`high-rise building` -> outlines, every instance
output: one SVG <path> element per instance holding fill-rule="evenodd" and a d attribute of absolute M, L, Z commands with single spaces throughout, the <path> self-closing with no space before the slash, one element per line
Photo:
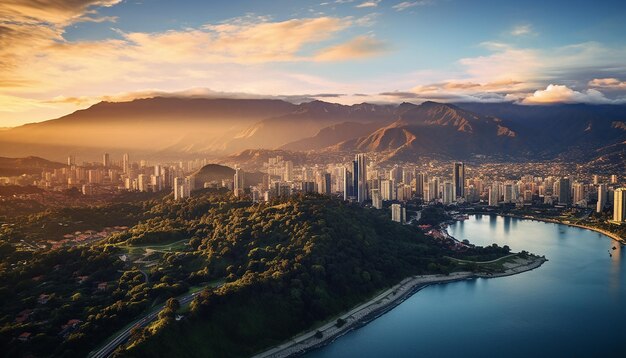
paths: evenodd
<path fill-rule="evenodd" d="M 425 179 L 424 174 L 420 173 L 416 173 L 415 178 L 415 191 L 417 196 L 419 196 L 423 197 L 424 195 L 424 181 Z"/>
<path fill-rule="evenodd" d="M 354 175 L 355 183 L 355 189 L 358 203 L 363 203 L 367 198 L 367 159 L 365 154 L 361 153 L 356 155 L 355 159 L 356 169 L 357 169 Z"/>
<path fill-rule="evenodd" d="M 445 182 L 444 184 L 443 197 L 443 204 L 447 205 L 452 203 L 456 200 L 455 193 L 455 186 L 453 183 L 449 182 Z"/>
<path fill-rule="evenodd" d="M 76 156 L 71 155 L 69 156 L 68 156 L 67 160 L 67 164 L 68 166 L 72 166 L 76 164 L 75 157 Z"/>
<path fill-rule="evenodd" d="M 560 178 L 557 182 L 558 192 L 557 192 L 559 203 L 559 204 L 564 205 L 569 205 L 571 202 L 571 188 L 570 179 L 568 178 Z"/>
<path fill-rule="evenodd" d="M 106 169 L 107 168 L 110 166 L 110 158 L 109 153 L 104 153 L 103 158 L 103 165 Z"/>
<path fill-rule="evenodd" d="M 372 206 L 377 209 L 382 209 L 382 204 L 383 202 L 381 194 L 379 189 L 372 189 L 371 194 L 372 192 Z"/>
<path fill-rule="evenodd" d="M 149 182 L 148 180 L 148 176 L 144 174 L 139 174 L 137 180 L 138 190 L 144 192 L 148 191 L 148 186 Z"/>
<path fill-rule="evenodd" d="M 464 197 L 465 195 L 464 191 L 465 179 L 465 170 L 464 163 L 460 162 L 455 162 L 453 169 L 453 178 L 455 193 L 455 197 Z"/>
<path fill-rule="evenodd" d="M 504 186 L 503 197 L 504 203 L 509 203 L 513 202 L 513 185 L 511 184 L 505 184 Z"/>
<path fill-rule="evenodd" d="M 397 183 L 398 183 L 402 182 L 403 176 L 403 168 L 398 166 L 399 165 L 395 165 L 394 168 L 391 169 L 389 173 L 389 179 L 394 181 Z"/>
<path fill-rule="evenodd" d="M 598 197 L 597 201 L 596 212 L 601 213 L 606 205 L 607 199 L 607 185 L 605 184 L 599 184 L 598 187 Z"/>
<path fill-rule="evenodd" d="M 381 198 L 384 200 L 395 200 L 396 198 L 396 194 L 394 182 L 393 180 L 381 180 L 380 183 L 380 190 Z"/>
<path fill-rule="evenodd" d="M 400 204 L 392 204 L 391 207 L 392 220 L 403 224 L 406 222 L 406 210 L 404 206 Z"/>
<path fill-rule="evenodd" d="M 239 197 L 243 195 L 244 187 L 244 175 L 243 171 L 239 168 L 236 168 L 233 180 L 234 185 L 233 188 L 234 196 Z"/>
<path fill-rule="evenodd" d="M 411 184 L 411 183 L 414 178 L 414 172 L 409 170 L 404 170 L 403 168 L 402 175 L 402 183 L 407 184 Z"/>
<path fill-rule="evenodd" d="M 610 179 L 610 183 L 612 184 L 616 184 L 618 180 L 617 175 L 613 174 L 614 175 L 611 175 Z"/>
<path fill-rule="evenodd" d="M 175 179 L 174 177 L 174 196 L 175 200 L 178 200 L 186 198 L 190 196 L 190 189 L 187 185 L 189 181 L 184 178 L 180 177 L 176 177 Z"/>
<path fill-rule="evenodd" d="M 293 181 L 293 162 L 291 161 L 285 161 L 284 164 L 284 171 L 283 180 L 286 181 Z"/>
<path fill-rule="evenodd" d="M 573 186 L 573 202 L 576 206 L 577 205 L 581 204 L 585 198 L 585 195 L 584 184 L 580 183 L 574 183 Z"/>
<path fill-rule="evenodd" d="M 347 169 L 349 168 L 344 167 L 342 168 L 343 182 L 343 199 L 346 200 L 350 200 L 350 197 L 354 197 L 353 190 L 353 184 L 354 184 L 352 172 Z"/>
<path fill-rule="evenodd" d="M 492 185 L 488 190 L 488 205 L 491 206 L 498 206 L 499 198 L 499 194 L 498 190 L 495 185 Z"/>
<path fill-rule="evenodd" d="M 614 194 L 613 207 L 614 207 L 613 214 L 613 220 L 616 222 L 626 222 L 626 188 L 619 188 L 614 190 Z"/>
<path fill-rule="evenodd" d="M 327 195 L 331 195 L 332 192 L 331 187 L 331 174 L 329 173 L 324 173 L 322 177 L 322 186 L 321 193 Z"/>
<path fill-rule="evenodd" d="M 122 164 L 123 168 L 123 173 L 126 174 L 128 173 L 130 168 L 129 155 L 130 154 L 126 153 L 123 156 L 123 160 Z"/>
<path fill-rule="evenodd" d="M 315 192 L 315 182 L 309 181 L 303 181 L 301 184 L 301 190 L 305 193 L 311 193 Z"/>

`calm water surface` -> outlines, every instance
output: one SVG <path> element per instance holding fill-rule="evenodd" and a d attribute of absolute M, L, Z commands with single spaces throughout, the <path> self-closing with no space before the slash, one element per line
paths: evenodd
<path fill-rule="evenodd" d="M 467 239 L 478 245 L 509 245 L 513 251 L 525 250 L 545 256 L 550 260 L 535 270 L 506 278 L 480 279 L 430 286 L 420 291 L 391 311 L 365 326 L 340 338 L 332 344 L 306 355 L 310 357 L 626 357 L 626 250 L 608 237 L 591 231 L 555 224 L 485 215 L 478 215 L 449 227 L 449 233 L 458 239 Z"/>

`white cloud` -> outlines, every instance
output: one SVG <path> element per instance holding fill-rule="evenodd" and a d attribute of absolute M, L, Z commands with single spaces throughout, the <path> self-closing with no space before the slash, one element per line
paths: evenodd
<path fill-rule="evenodd" d="M 529 35 L 533 34 L 532 26 L 528 24 L 523 24 L 525 25 L 519 25 L 514 27 L 510 32 L 511 35 L 516 36 L 522 36 Z"/>
<path fill-rule="evenodd" d="M 377 7 L 381 0 L 369 0 L 364 2 L 363 2 L 355 6 L 357 8 L 362 8 Z"/>
<path fill-rule="evenodd" d="M 431 0 L 419 0 L 417 1 L 405 1 L 392 6 L 393 9 L 397 11 L 403 11 L 413 7 L 420 6 L 429 5 L 431 2 Z"/>
<path fill-rule="evenodd" d="M 607 98 L 604 94 L 597 90 L 593 89 L 589 89 L 583 92 L 576 91 L 566 86 L 550 84 L 546 88 L 545 90 L 537 90 L 531 95 L 525 98 L 520 102 L 523 104 L 539 104 L 562 103 L 576 103 L 599 104 L 611 104 L 624 102 L 621 100 L 614 100 Z"/>

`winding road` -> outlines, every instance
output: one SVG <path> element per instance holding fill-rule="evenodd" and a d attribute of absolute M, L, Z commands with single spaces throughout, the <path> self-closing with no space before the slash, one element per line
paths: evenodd
<path fill-rule="evenodd" d="M 146 326 L 157 318 L 159 313 L 165 308 L 165 302 L 157 309 L 152 311 L 136 321 L 131 325 L 119 332 L 113 337 L 103 346 L 91 352 L 87 357 L 94 358 L 101 358 L 108 357 L 122 344 L 130 338 L 131 332 L 134 328 L 141 328 Z M 196 291 L 198 292 L 191 293 L 178 298 L 181 306 L 190 303 L 196 295 L 197 295 L 202 291 Z"/>

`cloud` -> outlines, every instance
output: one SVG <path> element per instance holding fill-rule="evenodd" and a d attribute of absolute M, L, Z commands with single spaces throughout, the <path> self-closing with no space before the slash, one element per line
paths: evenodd
<path fill-rule="evenodd" d="M 525 25 L 518 25 L 513 28 L 510 32 L 511 35 L 516 36 L 520 36 L 529 35 L 533 34 L 532 26 L 528 24 L 523 24 Z"/>
<path fill-rule="evenodd" d="M 388 50 L 387 44 L 370 36 L 359 36 L 345 43 L 334 46 L 321 50 L 316 54 L 315 59 L 319 61 L 341 61 L 355 59 L 372 57 L 383 53 Z"/>
<path fill-rule="evenodd" d="M 593 89 L 589 89 L 583 92 L 576 91 L 566 86 L 550 84 L 546 88 L 545 90 L 538 90 L 521 101 L 522 104 L 539 104 L 562 103 L 576 103 L 599 104 L 609 104 L 622 103 L 624 100 L 613 100 L 606 97 L 600 91 Z"/>
<path fill-rule="evenodd" d="M 331 17 L 294 19 L 278 22 L 270 22 L 263 19 L 239 19 L 215 25 L 209 24 L 202 27 L 178 31 L 173 30 L 159 33 L 123 33 L 128 51 L 126 55 L 140 60 L 153 61 L 158 58 L 165 62 L 220 63 L 259 63 L 283 61 L 311 60 L 300 53 L 306 45 L 318 43 L 330 39 L 334 34 L 352 25 L 351 20 Z"/>
<path fill-rule="evenodd" d="M 354 7 L 358 8 L 362 8 L 377 7 L 381 0 L 371 0 L 360 3 Z"/>
<path fill-rule="evenodd" d="M 608 90 L 626 90 L 626 81 L 621 81 L 615 78 L 603 78 L 599 79 L 594 79 L 588 82 L 588 87 L 602 88 Z"/>
<path fill-rule="evenodd" d="M 405 1 L 392 6 L 393 9 L 397 11 L 403 11 L 413 7 L 422 6 L 431 4 L 431 0 L 420 0 L 416 1 Z"/>
<path fill-rule="evenodd" d="M 15 23 L 30 24 L 43 23 L 53 25 L 66 25 L 76 22 L 86 19 L 82 16 L 89 12 L 94 13 L 93 7 L 109 7 L 119 3 L 123 0 L 39 0 L 35 1 L 29 0 L 3 0 L 0 4 L 0 19 L 4 19 L 8 22 Z"/>

